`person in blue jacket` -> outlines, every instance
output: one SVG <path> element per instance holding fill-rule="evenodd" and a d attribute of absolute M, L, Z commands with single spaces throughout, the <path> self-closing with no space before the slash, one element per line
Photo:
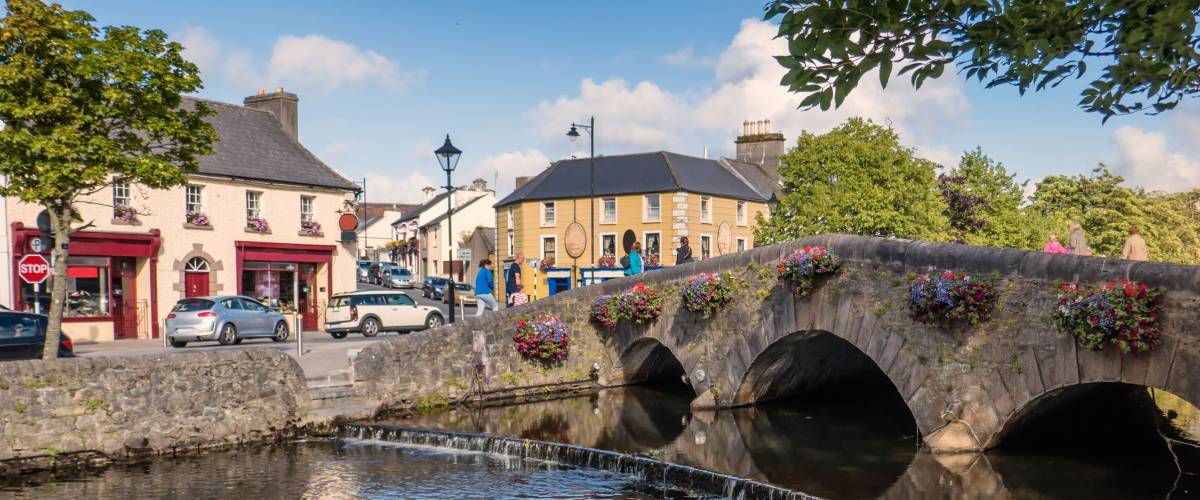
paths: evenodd
<path fill-rule="evenodd" d="M 624 270 L 624 275 L 627 276 L 639 274 L 643 272 L 644 268 L 643 260 L 641 254 L 641 243 L 635 241 L 631 247 L 630 252 L 627 256 L 628 264 Z"/>
<path fill-rule="evenodd" d="M 492 270 L 492 262 L 488 259 L 482 259 L 479 264 L 479 270 L 476 277 L 475 287 L 476 305 L 476 316 L 481 316 L 485 308 L 490 306 L 493 311 L 498 311 L 498 303 L 494 295 L 494 278 Z"/>

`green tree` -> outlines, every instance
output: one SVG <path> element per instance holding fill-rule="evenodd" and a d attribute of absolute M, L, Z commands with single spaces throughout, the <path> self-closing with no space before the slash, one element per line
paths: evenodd
<path fill-rule="evenodd" d="M 1143 210 L 1146 216 L 1143 220 L 1141 230 L 1150 251 L 1150 260 L 1200 265 L 1200 210 L 1197 205 L 1200 201 L 1200 189 L 1191 191 L 1178 193 L 1149 193 L 1145 195 Z"/>
<path fill-rule="evenodd" d="M 1147 227 L 1145 195 L 1139 191 L 1122 186 L 1123 178 L 1113 174 L 1103 165 L 1099 165 L 1090 176 L 1049 176 L 1039 183 L 1036 192 L 1032 197 L 1029 209 L 1044 216 L 1057 217 L 1080 223 L 1088 237 L 1089 246 L 1096 255 L 1119 258 L 1130 226 L 1135 225 Z"/>
<path fill-rule="evenodd" d="M 918 88 L 928 78 L 939 78 L 948 65 L 957 65 L 960 72 L 990 86 L 1013 85 L 1023 94 L 1030 89 L 1040 90 L 1087 74 L 1088 62 L 1103 68 L 1081 93 L 1080 108 L 1103 114 L 1106 121 L 1112 115 L 1142 111 L 1159 112 L 1174 108 L 1184 96 L 1200 93 L 1200 37 L 1196 32 L 1200 3 L 1193 1 L 1067 0 L 926 0 L 904 1 L 856 0 L 770 0 L 765 7 L 767 19 L 779 18 L 779 36 L 787 40 L 789 55 L 776 58 L 788 71 L 781 82 L 795 92 L 808 93 L 801 106 L 838 107 L 864 76 L 877 69 L 881 85 L 886 86 L 891 75 L 909 73 L 911 84 Z"/>
<path fill-rule="evenodd" d="M 197 167 L 198 157 L 209 153 L 216 132 L 202 118 L 212 112 L 200 103 L 191 109 L 182 105 L 181 95 L 201 88 L 197 67 L 181 57 L 182 46 L 167 39 L 165 32 L 131 27 L 94 27 L 94 20 L 87 12 L 66 10 L 58 4 L 47 5 L 37 0 L 7 0 L 7 16 L 0 20 L 0 118 L 6 126 L 0 133 L 0 174 L 7 176 L 7 185 L 0 187 L 0 194 L 47 208 L 57 248 L 52 258 L 54 279 L 44 358 L 56 357 L 65 300 L 68 246 L 72 232 L 88 225 L 72 207 L 81 197 L 97 192 L 118 178 L 159 190 L 181 184 Z"/>
<path fill-rule="evenodd" d="M 825 134 L 818 135 L 805 132 L 798 139 L 797 146 L 782 156 L 780 169 L 783 185 L 780 213 L 771 221 L 760 221 L 755 240 L 763 242 L 783 240 L 824 233 L 843 233 L 943 241 L 947 239 L 946 205 L 940 196 L 932 162 L 915 157 L 912 150 L 902 146 L 895 131 L 859 118 L 853 118 Z"/>
<path fill-rule="evenodd" d="M 943 197 L 947 203 L 952 239 L 967 244 L 1026 249 L 1040 249 L 1048 234 L 1055 231 L 1057 225 L 1064 225 L 1056 215 L 1048 215 L 1023 209 L 1024 184 L 1015 182 L 1015 174 L 1009 174 L 1002 164 L 991 159 L 978 149 L 964 153 L 957 167 L 941 178 Z"/>

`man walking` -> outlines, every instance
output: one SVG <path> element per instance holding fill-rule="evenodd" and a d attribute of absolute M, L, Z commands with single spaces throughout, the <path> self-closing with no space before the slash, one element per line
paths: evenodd
<path fill-rule="evenodd" d="M 479 270 L 477 274 L 475 286 L 476 302 L 476 316 L 481 316 L 486 306 L 490 306 L 493 311 L 498 311 L 498 304 L 494 295 L 494 278 L 492 270 L 492 262 L 488 259 L 482 259 L 479 264 Z"/>
<path fill-rule="evenodd" d="M 518 285 L 522 284 L 521 275 L 521 266 L 524 262 L 525 259 L 523 254 L 518 253 L 506 272 L 505 279 L 505 285 L 506 293 L 510 298 L 518 289 Z"/>

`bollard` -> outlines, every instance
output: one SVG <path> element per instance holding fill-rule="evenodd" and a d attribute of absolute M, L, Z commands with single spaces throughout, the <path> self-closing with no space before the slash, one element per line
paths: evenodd
<path fill-rule="evenodd" d="M 296 332 L 297 336 L 297 343 L 298 357 L 303 357 L 303 342 L 302 319 L 302 314 L 296 314 L 294 331 Z"/>
<path fill-rule="evenodd" d="M 464 298 L 460 296 L 458 301 L 459 303 L 459 309 L 460 307 L 459 315 L 460 319 L 465 317 L 465 300 Z"/>

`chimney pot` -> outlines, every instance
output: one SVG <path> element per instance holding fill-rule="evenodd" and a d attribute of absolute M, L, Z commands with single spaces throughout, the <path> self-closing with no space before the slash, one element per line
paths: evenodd
<path fill-rule="evenodd" d="M 280 87 L 276 93 L 267 94 L 261 89 L 253 96 L 246 97 L 243 102 L 245 107 L 269 112 L 277 119 L 284 131 L 294 139 L 298 140 L 298 98 L 295 94 L 283 92 Z"/>

